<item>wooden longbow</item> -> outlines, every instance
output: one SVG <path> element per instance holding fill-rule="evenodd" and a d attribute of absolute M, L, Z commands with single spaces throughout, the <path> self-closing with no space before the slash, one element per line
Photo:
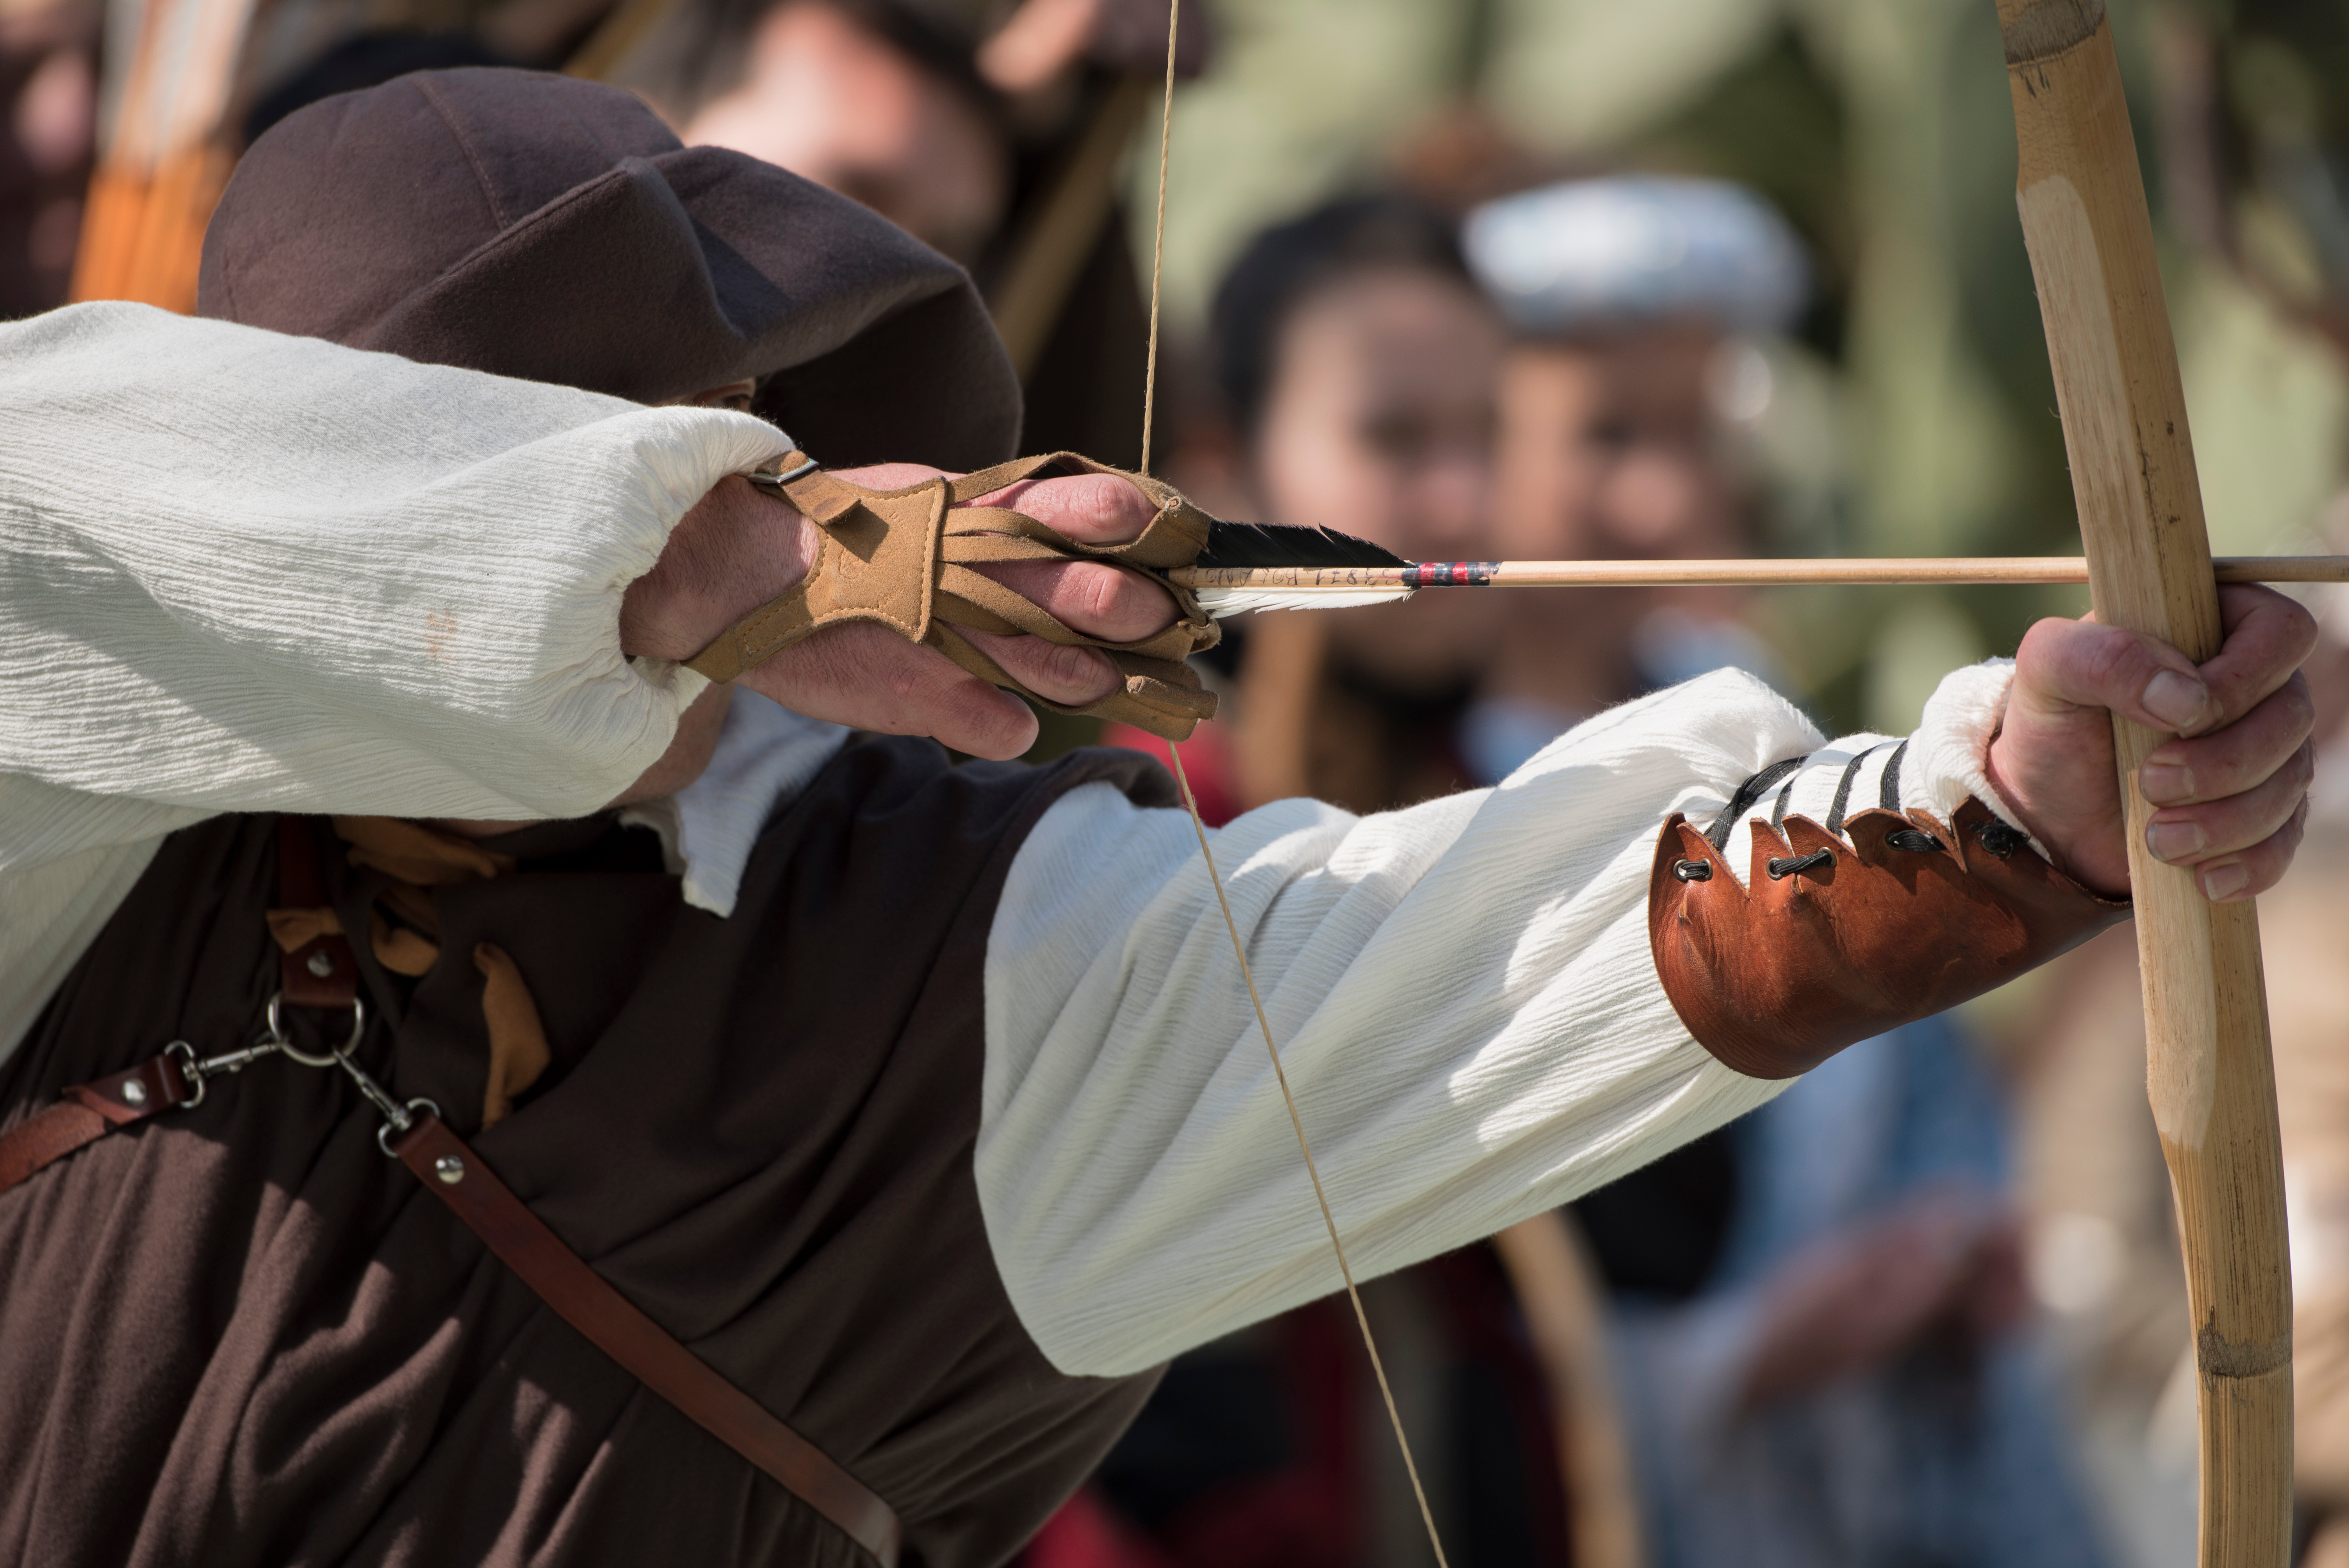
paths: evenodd
<path fill-rule="evenodd" d="M 2218 653 L 2223 635 L 2180 379 L 2122 83 L 2102 0 L 1996 0 L 2018 132 L 2018 205 L 2038 292 L 2069 458 L 2091 597 L 2100 621 L 2157 634 L 2199 662 Z M 2144 987 L 2149 1099 L 2173 1181 L 2189 1284 L 2198 1378 L 2200 1475 L 2199 1560 L 2203 1568 L 2281 1568 L 2289 1559 L 2292 1511 L 2291 1293 L 2277 1112 L 2254 905 L 2208 903 L 2190 872 L 2155 861 L 2143 838 L 2150 809 L 2136 787 L 2137 766 L 2168 736 L 2114 719 Z M 1380 1361 L 1260 1000 L 1175 748 L 1169 747 L 1205 859 L 1374 1368 Z M 1159 167 L 1158 250 L 1163 254 L 1166 145 L 1172 109 L 1173 7 Z M 1146 470 L 1158 326 L 1158 264 L 1154 254 L 1143 468 Z M 1439 1563 L 1444 1554 L 1390 1393 L 1386 1400 Z M 1870 567 L 1846 580 L 1885 581 Z M 2230 575 L 2267 575 L 2243 562 Z M 2330 561 L 2308 578 L 2335 579 Z"/>
<path fill-rule="evenodd" d="M 2142 181 L 2104 0 L 1996 0 L 2020 146 L 2017 198 L 2053 366 L 2094 604 L 2100 620 L 2158 635 L 2199 662 L 2219 651 L 2222 630 L 2183 396 Z M 2292 1305 L 2278 1120 L 2256 915 L 2252 903 L 2210 904 L 2189 872 L 2154 860 L 2143 839 L 2149 809 L 2136 787 L 2137 765 L 2168 737 L 2116 717 L 2116 747 L 2125 803 L 2147 1026 L 2148 1095 L 2172 1180 L 2187 1272 L 2198 1378 L 2200 1476 L 2199 1560 L 2203 1568 L 2278 1568 L 2289 1560 L 2292 1506 Z"/>

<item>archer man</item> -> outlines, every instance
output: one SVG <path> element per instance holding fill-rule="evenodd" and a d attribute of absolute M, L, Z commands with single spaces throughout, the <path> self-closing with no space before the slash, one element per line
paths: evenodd
<path fill-rule="evenodd" d="M 1091 1469 L 1174 1354 L 1337 1288 L 1338 1275 L 1194 827 L 1149 758 L 1088 751 L 1039 769 L 1005 765 L 1034 725 L 1007 686 L 1180 737 L 1211 704 L 1183 662 L 1215 629 L 1162 573 L 1198 553 L 1206 520 L 1154 481 L 1000 462 L 1018 436 L 1019 390 L 965 275 L 864 210 L 734 152 L 684 149 L 626 94 L 552 77 L 454 71 L 322 101 L 274 128 L 240 166 L 206 245 L 201 321 L 98 304 L 0 327 L 0 1560 L 49 1564 L 999 1563 Z M 1826 738 L 1758 682 L 1722 673 L 1601 714 L 1493 788 L 1365 819 L 1300 799 L 1246 814 L 1213 839 L 1238 933 L 1356 1269 L 1392 1271 L 1565 1202 L 1752 1108 L 1836 1048 L 2003 981 L 2128 913 L 2109 712 L 2176 734 L 2142 770 L 2154 850 L 2229 900 L 2273 884 L 2296 846 L 2309 772 L 2308 615 L 2268 591 L 2227 589 L 2225 648 L 2208 664 L 2096 624 L 2043 621 L 2016 656 L 1951 674 L 1911 736 Z"/>

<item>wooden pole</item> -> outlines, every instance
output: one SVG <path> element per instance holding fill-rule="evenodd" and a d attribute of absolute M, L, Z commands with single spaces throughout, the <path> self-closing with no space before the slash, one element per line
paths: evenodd
<path fill-rule="evenodd" d="M 2095 609 L 2101 620 L 2157 634 L 2199 661 L 2219 650 L 2221 628 L 2183 396 L 2127 106 L 2103 0 L 1997 0 L 2019 141 L 2018 202 L 2043 313 Z M 2283 1568 L 2290 1552 L 2292 1504 L 2292 1307 L 2278 1126 L 2256 917 L 2251 903 L 2210 904 L 2189 872 L 2152 859 L 2142 836 L 2150 810 L 2136 788 L 2136 767 L 2166 736 L 2116 720 L 2147 1015 L 2148 1094 L 2172 1178 L 2184 1251 L 2199 1378 L 2200 1477 L 2199 1563 L 2206 1568 Z"/>
<path fill-rule="evenodd" d="M 1721 585 L 2064 584 L 2090 583 L 2089 564 L 2081 557 L 1985 557 L 1978 558 L 1865 558 L 1764 560 L 1495 562 L 1402 567 L 1275 568 L 1181 567 L 1166 573 L 1171 582 L 1195 589 L 1273 589 L 1339 593 L 1382 588 L 1458 586 L 1537 587 Z M 2349 556 L 2218 557 L 2208 568 L 2215 583 L 2349 583 Z"/>
<path fill-rule="evenodd" d="M 1154 95 L 1154 78 L 1129 74 L 1111 86 L 1015 245 L 1012 257 L 987 302 L 998 331 L 1022 380 L 1031 372 L 1113 210 L 1118 168 Z"/>
<path fill-rule="evenodd" d="M 1495 1234 L 1492 1239 L 1516 1296 L 1537 1358 L 1547 1375 L 1567 1508 L 1571 1562 L 1578 1568 L 1639 1568 L 1649 1560 L 1640 1514 L 1640 1494 L 1614 1391 L 1601 1288 L 1586 1243 L 1568 1209 L 1544 1211 Z"/>

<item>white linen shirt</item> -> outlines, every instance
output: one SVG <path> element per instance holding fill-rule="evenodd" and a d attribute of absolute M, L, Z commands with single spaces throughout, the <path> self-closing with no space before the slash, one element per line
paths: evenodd
<path fill-rule="evenodd" d="M 86 304 L 0 327 L 0 1058 L 11 1052 L 169 833 L 223 810 L 274 810 L 523 820 L 600 810 L 663 752 L 700 676 L 619 653 L 619 598 L 710 485 L 790 449 L 781 431 L 740 413 L 654 407 L 120 304 Z M 1472 1241 L 1609 1180 L 1768 1099 L 1778 1087 L 1723 1068 L 1687 1035 L 1661 990 L 1646 944 L 1646 883 L 1658 826 L 1673 810 L 1710 822 L 1742 781 L 1778 759 L 1813 754 L 1786 787 L 1786 810 L 1821 818 L 1847 773 L 1871 802 L 1894 748 L 1881 736 L 1833 743 L 1759 681 L 1730 671 L 1610 710 L 1562 737 L 1500 785 L 1366 819 L 1299 799 L 1250 812 L 1212 835 L 1217 864 L 1356 1272 L 1367 1277 Z M 990 933 L 978 1186 L 992 1251 L 1023 1324 L 1067 1373 L 1127 1373 L 1339 1286 L 1334 1263 L 1190 822 L 1096 783 L 1051 806 L 1016 855 Z M 703 779 L 633 816 L 661 830 L 689 903 L 726 914 L 761 824 L 828 761 L 846 733 L 740 693 Z M 2006 815 L 1981 774 L 2009 676 L 1998 663 L 1953 675 L 1909 743 L 1896 797 L 1947 815 L 1970 793 Z"/>

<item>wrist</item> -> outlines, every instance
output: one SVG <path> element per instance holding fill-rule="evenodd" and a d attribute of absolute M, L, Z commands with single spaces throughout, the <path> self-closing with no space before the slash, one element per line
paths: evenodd
<path fill-rule="evenodd" d="M 2102 899 L 2125 899 L 2129 896 L 2130 882 L 2126 854 L 2117 831 L 2098 832 L 2118 825 L 2102 819 L 2083 828 L 2078 810 L 2040 799 L 2027 785 L 2028 769 L 2019 765 L 2014 751 L 2017 745 L 2002 726 L 1992 738 L 1985 752 L 1984 777 L 2010 819 L 2030 835 L 2053 867 Z M 2098 853 L 2109 838 L 2109 853 Z"/>
<path fill-rule="evenodd" d="M 680 660 L 691 658 L 749 613 L 785 593 L 802 578 L 815 559 L 814 527 L 784 500 L 752 488 L 741 476 L 730 476 L 712 488 L 677 524 L 653 569 L 628 585 L 623 595 L 619 628 L 623 654 Z"/>
<path fill-rule="evenodd" d="M 1989 788 L 1997 796 L 1996 805 L 2002 806 L 2007 815 L 2043 846 L 2047 842 L 2028 806 L 2023 791 L 2018 787 L 2007 762 L 2003 743 L 2005 731 L 2002 723 L 1990 737 L 1984 748 L 1983 778 Z"/>

